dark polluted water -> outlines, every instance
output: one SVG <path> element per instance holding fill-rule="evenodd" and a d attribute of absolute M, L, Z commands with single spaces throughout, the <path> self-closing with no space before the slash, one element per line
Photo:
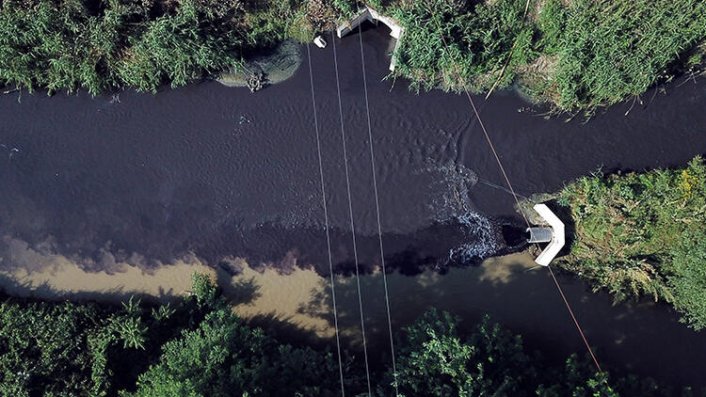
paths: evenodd
<path fill-rule="evenodd" d="M 210 81 L 152 95 L 123 92 L 116 96 L 92 98 L 84 93 L 73 95 L 16 94 L 0 96 L 0 228 L 2 232 L 2 269 L 45 270 L 41 258 L 59 254 L 89 270 L 117 272 L 116 262 L 126 262 L 149 269 L 192 254 L 215 266 L 229 258 L 243 257 L 252 265 L 271 262 L 276 265 L 309 264 L 326 274 L 328 267 L 309 76 L 306 60 L 293 78 L 252 95 L 245 89 L 231 89 Z M 463 97 L 436 91 L 419 95 L 410 92 L 405 82 L 386 80 L 390 42 L 383 28 L 364 32 L 364 46 L 386 263 L 405 275 L 448 264 L 448 257 L 464 263 L 504 252 L 503 225 L 521 224 L 494 158 Z M 589 122 L 545 118 L 512 93 L 498 93 L 487 101 L 475 98 L 515 190 L 521 195 L 558 190 L 568 181 L 601 168 L 607 171 L 677 166 L 706 151 L 706 89 L 702 82 L 666 85 L 666 93 L 646 94 L 643 105 L 621 104 L 600 113 Z M 677 384 L 706 385 L 701 376 L 706 357 L 706 337 L 677 323 L 675 314 L 665 305 L 612 305 L 607 295 L 589 293 L 585 285 L 570 277 L 561 278 L 591 341 L 609 368 L 625 369 Z M 442 306 L 472 320 L 486 312 L 525 335 L 529 345 L 553 352 L 557 357 L 583 348 L 557 293 L 544 271 L 520 272 L 509 283 L 498 285 L 452 278 L 430 290 L 391 285 L 394 310 L 419 313 L 431 305 Z M 380 260 L 358 39 L 351 37 L 338 42 L 341 92 L 355 228 L 360 263 L 368 270 Z M 332 48 L 312 50 L 315 91 L 321 136 L 322 160 L 336 272 L 351 273 L 355 271 Z M 375 308 L 382 298 L 380 279 L 370 278 L 363 299 Z"/>

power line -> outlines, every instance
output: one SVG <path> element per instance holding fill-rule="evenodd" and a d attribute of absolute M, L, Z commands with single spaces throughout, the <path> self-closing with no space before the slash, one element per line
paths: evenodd
<path fill-rule="evenodd" d="M 352 236 L 358 297 L 363 348 L 364 352 L 365 367 L 368 390 L 368 395 L 372 397 L 372 390 L 370 378 L 367 349 L 364 315 L 362 299 L 362 294 L 360 281 L 359 266 L 353 212 L 348 162 L 342 104 L 339 73 L 338 67 L 336 45 L 336 40 L 333 32 L 331 32 L 334 60 L 339 112 L 340 118 L 340 123 L 344 161 L 344 166 L 347 190 L 349 209 L 350 224 Z"/>
<path fill-rule="evenodd" d="M 529 229 L 530 223 L 521 208 L 519 199 L 510 181 L 503 165 L 488 132 L 483 123 L 478 111 L 465 83 L 462 86 L 467 98 L 483 132 L 485 138 L 494 156 L 507 185 L 513 196 L 520 212 Z M 557 288 L 585 345 L 598 371 L 602 372 L 601 368 L 592 349 L 589 344 L 581 327 L 552 270 L 550 266 L 547 266 Z M 448 45 L 442 33 L 440 36 L 445 48 L 448 52 Z"/>
<path fill-rule="evenodd" d="M 394 341 L 392 329 L 390 303 L 386 273 L 381 227 L 379 197 L 377 184 L 372 132 L 366 73 L 365 66 L 365 61 L 362 38 L 362 28 L 359 24 L 359 39 L 365 100 L 368 130 L 369 148 L 371 163 L 376 212 L 379 245 L 386 307 L 392 364 L 394 381 L 395 395 L 399 397 Z"/>
<path fill-rule="evenodd" d="M 550 274 L 556 286 L 575 325 L 578 330 L 581 337 L 583 341 L 586 346 L 595 366 L 599 372 L 603 372 L 602 371 L 601 367 L 589 344 L 581 327 L 560 285 L 552 270 L 551 266 L 547 266 Z"/>
<path fill-rule="evenodd" d="M 478 112 L 474 102 L 468 90 L 464 84 L 464 91 L 470 103 L 474 113 L 478 121 L 485 138 L 495 158 L 500 170 L 511 193 L 524 220 L 528 227 L 531 227 L 527 217 L 521 209 L 519 198 L 510 181 L 493 143 Z"/>
<path fill-rule="evenodd" d="M 469 101 L 478 120 L 485 137 L 494 155 L 498 165 L 513 196 L 520 212 L 526 223 L 528 228 L 530 227 L 527 217 L 522 209 L 517 195 L 508 177 L 504 167 L 485 127 L 476 108 L 473 99 L 464 84 L 464 90 Z M 573 321 L 578 331 L 585 346 L 593 360 L 596 367 L 599 372 L 603 372 L 592 349 L 585 336 L 584 332 L 577 319 L 572 309 L 570 304 L 566 298 L 561 287 L 550 266 L 547 267 Z"/>
<path fill-rule="evenodd" d="M 342 397 L 345 397 L 345 392 L 343 370 L 339 329 L 338 322 L 337 307 L 334 282 L 334 276 L 332 255 L 326 195 L 324 179 L 319 129 L 315 95 L 313 73 L 311 62 L 310 44 L 307 42 L 307 53 L 311 91 L 313 115 L 317 148 L 318 162 L 321 187 L 322 203 L 324 212 L 325 230 L 330 277 L 330 284 L 331 290 L 336 342 L 341 392 Z"/>
<path fill-rule="evenodd" d="M 526 223 L 528 228 L 531 226 L 524 212 L 522 211 L 518 197 L 508 177 L 504 167 L 476 108 L 473 100 L 465 85 L 464 84 L 463 88 L 472 108 L 491 150 L 493 153 L 503 176 L 514 198 L 520 212 Z M 574 314 L 570 304 L 566 298 L 561 287 L 552 270 L 551 266 L 547 266 L 555 284 L 578 331 L 585 346 L 593 360 L 594 364 L 599 372 L 603 372 L 590 345 L 579 322 Z"/>

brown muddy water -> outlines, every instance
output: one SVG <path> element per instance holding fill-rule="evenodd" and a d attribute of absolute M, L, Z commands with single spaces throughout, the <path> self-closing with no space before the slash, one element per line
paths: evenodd
<path fill-rule="evenodd" d="M 239 304 L 237 310 L 261 324 L 280 323 L 323 336 L 330 334 L 331 313 L 328 303 L 326 248 L 306 60 L 293 78 L 251 96 L 247 89 L 232 89 L 211 81 L 149 96 L 126 91 L 114 96 L 19 94 L 0 96 L 0 248 L 2 280 L 14 294 L 33 290 L 48 296 L 67 293 L 86 298 L 123 297 L 136 292 L 166 299 L 186 291 L 192 270 L 211 271 Z M 393 327 L 397 330 L 431 305 L 450 310 L 470 324 L 485 313 L 525 336 L 527 343 L 557 360 L 571 352 L 583 352 L 582 344 L 546 271 L 526 269 L 532 258 L 519 254 L 486 260 L 481 266 L 463 266 L 506 252 L 500 230 L 505 223 L 520 224 L 495 162 L 462 97 L 438 92 L 411 94 L 404 81 L 385 81 L 390 43 L 386 31 L 366 30 L 364 38 L 386 261 L 396 271 L 390 278 Z M 550 119 L 512 93 L 499 93 L 487 101 L 477 98 L 484 119 L 516 190 L 522 195 L 557 190 L 568 181 L 601 168 L 607 171 L 677 166 L 706 151 L 706 85 L 691 81 L 664 86 L 662 92 L 646 94 L 643 105 L 621 104 L 604 111 L 589 122 Z M 705 385 L 706 336 L 683 327 L 669 307 L 645 302 L 613 305 L 607 295 L 590 293 L 586 285 L 570 276 L 560 277 L 568 296 L 605 368 L 651 376 L 675 384 Z M 358 39 L 352 36 L 339 42 L 342 94 L 360 263 L 371 273 L 362 279 L 365 317 L 369 320 L 373 343 L 386 352 L 382 278 L 373 270 L 379 259 Z M 346 275 L 354 269 L 331 47 L 312 52 L 336 273 Z M 343 321 L 354 345 L 357 297 L 351 277 L 338 277 Z M 446 275 L 430 272 L 430 267 L 445 270 Z M 237 264 L 245 261 L 258 271 Z"/>

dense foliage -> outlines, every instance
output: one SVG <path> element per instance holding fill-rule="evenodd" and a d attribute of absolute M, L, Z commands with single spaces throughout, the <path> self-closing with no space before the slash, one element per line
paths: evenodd
<path fill-rule="evenodd" d="M 333 22 L 349 16 L 364 2 L 397 19 L 406 30 L 396 56 L 398 62 L 394 75 L 411 79 L 414 89 L 439 87 L 483 91 L 506 87 L 516 81 L 534 98 L 551 101 L 561 110 L 591 109 L 641 94 L 652 86 L 700 63 L 702 53 L 695 48 L 706 39 L 706 2 L 698 0 L 675 1 L 667 0 L 504 0 L 490 1 L 458 0 L 372 0 L 358 3 L 354 0 L 226 0 L 8 0 L 0 3 L 0 85 L 73 91 L 84 88 L 93 94 L 127 86 L 153 92 L 165 82 L 177 86 L 241 65 L 251 52 L 289 38 L 307 42 L 315 32 L 333 28 Z"/>
<path fill-rule="evenodd" d="M 94 305 L 75 305 L 67 303 L 54 305 L 36 304 L 21 305 L 11 302 L 3 302 L 0 306 L 0 382 L 0 395 L 7 396 L 56 395 L 74 395 L 85 394 L 90 391 L 99 394 L 104 393 L 109 387 L 106 374 L 106 346 L 118 341 L 117 335 L 107 330 L 116 324 L 108 319 L 107 313 Z"/>
<path fill-rule="evenodd" d="M 258 329 L 249 327 L 233 314 L 227 303 L 204 276 L 196 276 L 193 295 L 173 307 L 169 305 L 148 306 L 131 299 L 121 307 L 91 304 L 58 303 L 20 300 L 5 297 L 0 305 L 0 396 L 88 396 L 119 395 L 126 396 L 215 396 L 329 395 L 338 390 L 337 370 L 330 353 L 279 343 Z"/>
<path fill-rule="evenodd" d="M 4 297 L 0 304 L 0 396 L 95 396 L 118 395 L 122 397 L 203 396 L 331 396 L 340 394 L 338 363 L 329 351 L 285 344 L 246 324 L 233 313 L 228 303 L 205 276 L 195 275 L 192 295 L 173 305 L 147 306 L 133 299 L 120 306 L 25 300 Z M 520 337 L 483 318 L 470 333 L 460 331 L 458 320 L 447 313 L 431 310 L 402 332 L 398 340 L 398 372 L 395 376 L 389 368 L 371 374 L 376 396 L 392 395 L 395 381 L 402 396 L 471 396 L 482 395 L 505 396 L 619 396 L 617 389 L 628 395 L 655 396 L 668 394 L 650 380 L 620 379 L 612 386 L 606 373 L 596 373 L 588 362 L 571 355 L 563 368 L 548 367 L 537 355 L 527 355 Z M 366 390 L 362 369 L 354 369 L 350 357 L 346 354 L 343 369 L 347 393 Z"/>
<path fill-rule="evenodd" d="M 484 318 L 468 336 L 459 331 L 459 321 L 447 313 L 431 310 L 422 316 L 416 323 L 405 329 L 399 344 L 398 371 L 398 387 L 401 395 L 438 397 L 455 396 L 539 396 L 547 397 L 572 396 L 578 397 L 599 396 L 605 397 L 621 395 L 609 384 L 607 373 L 596 373 L 588 362 L 572 356 L 567 359 L 564 368 L 553 368 L 545 366 L 537 356 L 531 356 L 526 353 L 521 337 L 513 334 Z M 645 397 L 665 392 L 652 381 L 645 381 L 642 385 L 634 379 L 623 379 L 618 382 L 621 389 L 631 392 L 638 387 Z M 393 375 L 390 371 L 386 377 L 393 380 Z"/>
<path fill-rule="evenodd" d="M 706 328 L 706 166 L 701 158 L 695 158 L 686 168 L 679 170 L 658 170 L 649 172 L 607 176 L 597 175 L 582 178 L 566 187 L 561 194 L 560 203 L 570 207 L 575 227 L 575 240 L 570 255 L 563 266 L 594 281 L 597 288 L 605 288 L 620 298 L 647 295 L 673 304 L 683 315 L 683 319 L 696 329 Z"/>
<path fill-rule="evenodd" d="M 480 323 L 473 334 L 467 340 L 463 338 L 458 330 L 458 322 L 448 314 L 432 311 L 427 313 L 415 324 L 406 329 L 399 353 L 399 388 L 402 394 L 410 396 L 491 395 L 498 393 L 504 395 L 517 395 L 529 382 L 534 369 L 523 349 L 521 339 L 496 325 L 491 325 L 487 320 Z M 438 382 L 429 382 L 428 379 L 438 379 Z"/>
<path fill-rule="evenodd" d="M 569 7 L 557 7 L 561 0 L 553 0 L 553 5 L 543 19 L 552 21 L 554 25 L 546 24 L 550 37 L 546 45 L 556 54 L 558 61 L 548 89 L 556 90 L 558 104 L 563 108 L 592 107 L 606 103 L 611 104 L 644 92 L 658 81 L 670 79 L 679 63 L 683 66 L 700 61 L 700 57 L 688 59 L 689 51 L 699 42 L 706 38 L 706 2 L 695 0 L 676 1 L 668 0 L 630 0 L 614 1 L 572 0 Z"/>
<path fill-rule="evenodd" d="M 641 94 L 652 86 L 700 63 L 703 57 L 696 47 L 706 39 L 706 2 L 698 0 L 675 1 L 667 0 L 504 0 L 480 2 L 472 0 L 372 0 L 367 3 L 396 18 L 406 29 L 398 52 L 395 76 L 410 78 L 415 89 L 441 86 L 455 91 L 464 87 L 479 92 L 505 87 L 518 80 L 525 92 L 538 99 L 551 101 L 561 110 L 591 109 Z M 216 0 L 8 0 L 0 3 L 0 85 L 73 91 L 84 88 L 93 94 L 127 86 L 154 92 L 161 84 L 182 85 L 192 80 L 214 76 L 226 68 L 238 67 L 252 51 L 288 38 L 308 42 L 316 31 L 331 29 L 334 21 L 351 15 L 360 4 L 353 0 L 290 0 L 286 1 Z"/>
<path fill-rule="evenodd" d="M 406 29 L 396 56 L 398 61 L 396 73 L 412 79 L 413 83 L 429 89 L 439 84 L 446 88 L 457 89 L 465 86 L 476 91 L 490 89 L 498 78 L 501 86 L 506 86 L 513 81 L 515 66 L 528 63 L 533 56 L 532 45 L 533 27 L 524 21 L 526 0 L 507 0 L 475 5 L 470 1 L 431 0 L 426 1 L 400 2 L 399 6 L 391 7 L 391 13 Z"/>
<path fill-rule="evenodd" d="M 562 110 L 593 109 L 599 105 L 612 104 L 631 96 L 639 95 L 658 82 L 669 80 L 676 73 L 701 62 L 701 53 L 693 50 L 706 38 L 706 3 L 702 1 L 640 0 L 505 0 L 478 2 L 469 0 L 390 1 L 386 10 L 399 20 L 406 30 L 397 57 L 396 75 L 412 79 L 416 85 L 428 88 L 440 85 L 448 89 L 466 88 L 478 91 L 507 86 L 519 77 L 520 84 L 528 94 L 542 100 L 550 100 Z"/>
<path fill-rule="evenodd" d="M 0 3 L 0 84 L 32 88 L 47 88 L 51 91 L 84 89 L 93 94 L 127 86 L 153 92 L 165 82 L 177 87 L 191 80 L 214 75 L 223 70 L 236 65 L 253 49 L 267 46 L 286 38 L 310 39 L 313 30 L 325 26 L 333 17 L 334 12 L 341 13 L 346 11 L 333 6 L 341 2 L 309 1 L 185 0 L 171 1 L 149 0 L 7 0 Z"/>

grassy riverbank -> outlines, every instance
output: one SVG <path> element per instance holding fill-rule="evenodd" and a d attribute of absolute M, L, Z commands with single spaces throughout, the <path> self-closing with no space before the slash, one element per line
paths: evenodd
<path fill-rule="evenodd" d="M 240 63 L 252 52 L 289 38 L 310 41 L 315 30 L 329 28 L 336 16 L 351 12 L 344 1 L 253 1 L 181 0 L 177 1 L 93 0 L 10 0 L 0 3 L 0 84 L 30 88 L 46 88 L 52 91 L 84 89 L 94 94 L 126 87 L 153 92 L 166 82 L 175 87 L 200 78 L 217 76 L 220 72 Z"/>
<path fill-rule="evenodd" d="M 701 158 L 695 158 L 686 168 L 677 170 L 664 170 L 608 176 L 596 175 L 582 178 L 566 187 L 560 194 L 560 203 L 569 207 L 575 224 L 575 240 L 569 256 L 562 262 L 562 266 L 592 281 L 597 288 L 605 288 L 619 299 L 644 296 L 671 303 L 683 315 L 683 320 L 696 329 L 706 328 L 706 166 Z"/>
<path fill-rule="evenodd" d="M 639 0 L 596 1 L 592 0 L 512 0 L 488 1 L 478 4 L 470 1 L 430 0 L 422 2 L 393 2 L 385 10 L 400 20 L 407 30 L 399 54 L 397 75 L 411 79 L 420 87 L 429 88 L 440 84 L 448 89 L 458 90 L 464 87 L 477 92 L 485 92 L 517 82 L 526 93 L 538 100 L 552 102 L 558 109 L 567 111 L 592 110 L 601 105 L 609 105 L 643 93 L 657 83 L 668 81 L 676 74 L 691 70 L 701 62 L 702 51 L 696 47 L 706 38 L 706 3 L 697 1 Z"/>
<path fill-rule="evenodd" d="M 340 395 L 338 363 L 331 349 L 283 343 L 261 330 L 248 325 L 233 314 L 229 304 L 204 276 L 194 276 L 193 294 L 172 305 L 146 305 L 132 299 L 121 306 L 28 300 L 0 297 L 0 396 L 82 395 L 159 396 L 329 396 Z M 521 337 L 485 319 L 477 323 L 469 333 L 460 332 L 458 320 L 443 312 L 429 311 L 397 336 L 398 385 L 401 394 L 409 396 L 458 396 L 462 395 L 537 396 L 623 396 L 669 396 L 668 390 L 651 381 L 632 377 L 610 380 L 607 373 L 595 373 L 587 360 L 569 357 L 563 367 L 548 367 L 538 355 L 526 352 Z M 344 350 L 344 376 L 347 392 L 366 392 L 362 361 Z M 394 378 L 386 359 L 371 364 L 374 395 L 391 395 Z"/>
<path fill-rule="evenodd" d="M 417 89 L 441 86 L 454 91 L 465 87 L 481 93 L 518 83 L 531 97 L 554 104 L 557 109 L 566 111 L 593 110 L 599 105 L 608 105 L 643 93 L 653 85 L 672 79 L 675 74 L 692 72 L 702 59 L 698 46 L 706 37 L 706 3 L 700 1 L 640 0 L 503 0 L 482 2 L 450 0 L 409 1 L 369 0 L 369 4 L 398 19 L 406 30 L 401 44 L 395 76 L 409 78 Z M 0 84 L 33 88 L 47 88 L 51 91 L 84 89 L 94 94 L 126 87 L 153 92 L 164 83 L 179 86 L 204 77 L 215 77 L 222 71 L 241 64 L 257 50 L 288 38 L 303 41 L 311 40 L 315 32 L 332 29 L 335 23 L 352 14 L 359 4 L 352 0 L 239 1 L 187 0 L 174 1 L 94 0 L 11 0 L 0 3 Z"/>

